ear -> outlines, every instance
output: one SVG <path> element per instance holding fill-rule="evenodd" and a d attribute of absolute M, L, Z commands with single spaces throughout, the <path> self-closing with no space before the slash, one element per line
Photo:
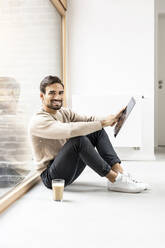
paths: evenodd
<path fill-rule="evenodd" d="M 40 97 L 43 102 L 44 97 L 44 93 L 40 92 Z"/>

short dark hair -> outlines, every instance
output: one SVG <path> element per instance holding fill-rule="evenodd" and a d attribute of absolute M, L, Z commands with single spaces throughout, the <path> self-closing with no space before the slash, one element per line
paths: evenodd
<path fill-rule="evenodd" d="M 64 84 L 62 82 L 57 76 L 53 76 L 49 75 L 50 76 L 47 76 L 41 81 L 40 86 L 40 91 L 45 94 L 46 92 L 46 87 L 52 84 L 58 83 L 62 85 L 64 89 Z"/>

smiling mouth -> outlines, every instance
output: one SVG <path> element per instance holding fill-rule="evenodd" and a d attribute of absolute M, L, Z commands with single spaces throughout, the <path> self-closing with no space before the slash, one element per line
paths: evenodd
<path fill-rule="evenodd" d="M 61 101 L 52 101 L 52 104 L 56 105 L 60 105 L 61 103 Z"/>

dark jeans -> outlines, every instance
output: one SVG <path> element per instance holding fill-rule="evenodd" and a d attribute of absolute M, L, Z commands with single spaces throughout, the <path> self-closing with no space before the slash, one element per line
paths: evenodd
<path fill-rule="evenodd" d="M 108 174 L 112 166 L 116 163 L 121 163 L 121 162 L 113 148 L 108 136 L 104 129 L 93 133 L 86 136 L 80 136 L 69 139 L 61 149 L 55 159 L 51 161 L 47 169 L 42 172 L 41 176 L 42 180 L 46 187 L 52 188 L 51 184 L 51 180 L 60 178 L 61 179 L 65 179 L 65 186 L 70 184 L 77 179 L 87 165 L 91 168 L 102 177 Z M 98 150 L 96 152 L 95 146 Z"/>

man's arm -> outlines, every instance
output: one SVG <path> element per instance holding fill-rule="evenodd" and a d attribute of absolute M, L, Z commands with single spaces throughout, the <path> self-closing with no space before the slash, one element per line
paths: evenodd
<path fill-rule="evenodd" d="M 83 116 L 78 114 L 74 112 L 70 109 L 68 110 L 69 112 L 69 117 L 71 122 L 75 122 L 84 121 L 82 122 L 100 121 L 102 126 L 102 127 L 113 126 L 117 123 L 119 119 L 122 114 L 122 113 L 125 109 L 125 106 L 120 112 L 115 115 L 110 115 L 106 117 L 99 117 L 101 118 L 94 116 L 87 116 L 83 115 Z"/>
<path fill-rule="evenodd" d="M 123 111 L 127 108 L 125 106 L 120 112 L 115 115 L 111 115 L 106 118 L 103 120 L 101 120 L 101 123 L 102 127 L 113 126 L 117 123 L 122 115 Z"/>
<path fill-rule="evenodd" d="M 68 116 L 69 114 L 69 120 L 72 122 L 88 122 L 101 120 L 101 119 L 95 116 L 91 116 L 81 115 L 77 113 L 76 113 L 70 109 L 66 109 L 67 113 Z"/>
<path fill-rule="evenodd" d="M 34 117 L 31 122 L 29 129 L 30 134 L 36 136 L 48 139 L 63 139 L 70 138 L 78 136 L 83 136 L 102 129 L 102 125 L 100 121 L 96 121 L 76 122 L 62 123 L 62 122 L 55 120 L 48 114 L 41 114 Z"/>
<path fill-rule="evenodd" d="M 102 129 L 103 127 L 112 126 L 117 122 L 125 108 L 124 108 L 116 115 L 111 115 L 106 118 L 105 119 L 100 121 L 98 120 L 92 120 L 92 121 L 88 119 L 85 121 L 83 116 L 83 121 L 64 123 L 60 121 L 54 120 L 52 116 L 46 113 L 40 114 L 35 116 L 32 120 L 29 129 L 30 134 L 36 136 L 48 139 L 63 139 L 70 138 L 78 136 L 83 136 Z"/>

